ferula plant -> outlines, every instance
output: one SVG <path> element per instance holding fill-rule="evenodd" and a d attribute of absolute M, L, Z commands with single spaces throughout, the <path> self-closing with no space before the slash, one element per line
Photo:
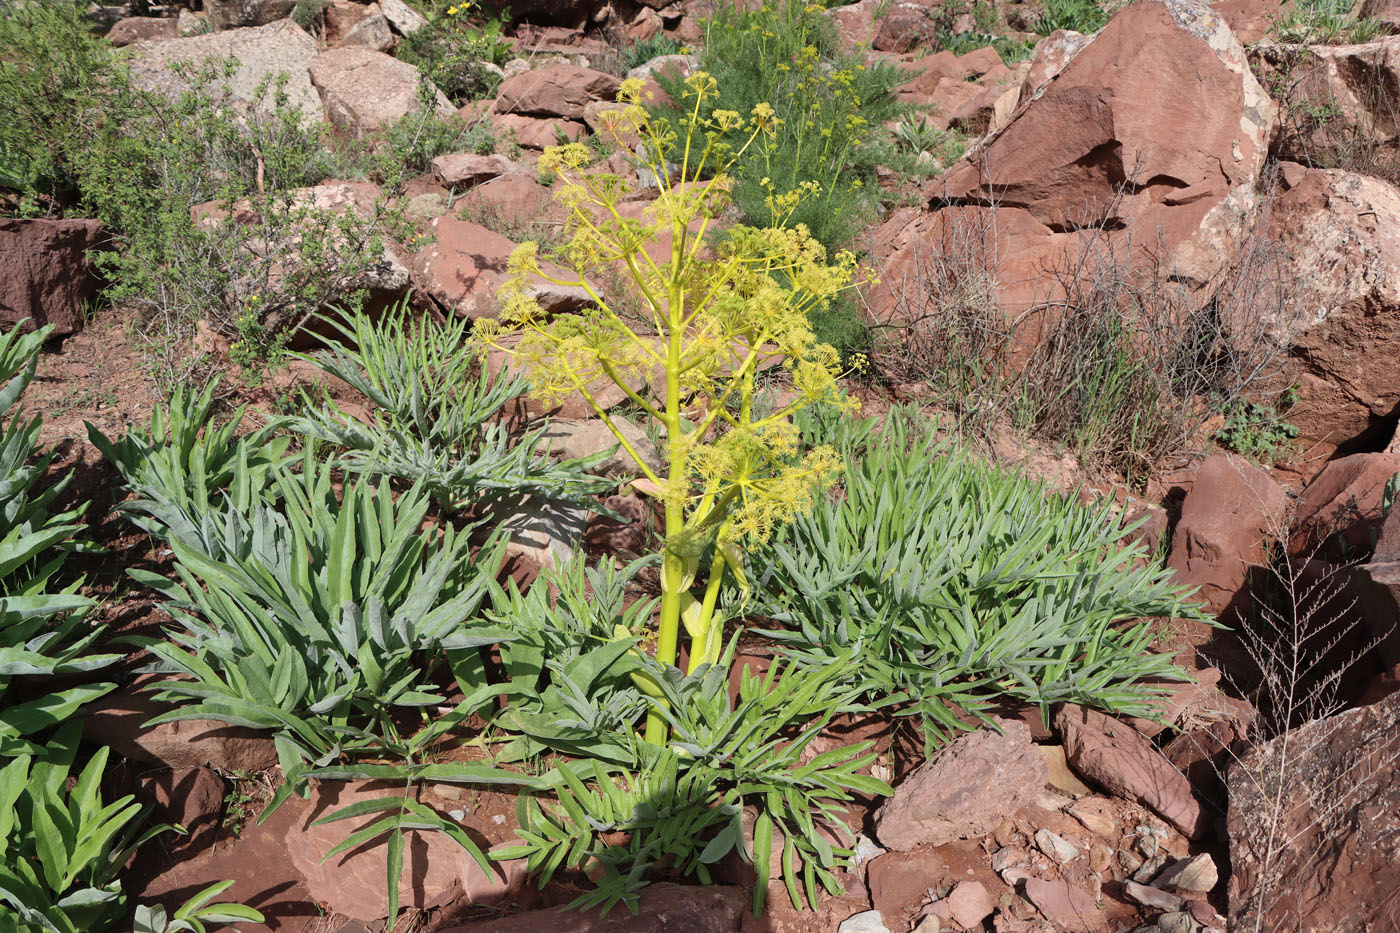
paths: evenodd
<path fill-rule="evenodd" d="M 817 400 L 854 408 L 838 389 L 839 354 L 816 340 L 808 323 L 808 310 L 854 284 L 856 259 L 849 251 L 830 255 L 803 225 L 785 226 L 798 206 L 821 190 L 811 181 L 792 191 L 770 190 L 767 227 L 736 226 L 717 232 L 735 182 L 729 172 L 750 146 L 767 144 L 781 125 L 771 106 L 760 103 L 748 115 L 706 107 L 719 91 L 711 75 L 697 71 L 685 83 L 683 116 L 667 121 L 648 118 L 642 81 L 623 81 L 616 109 L 604 113 L 604 132 L 634 154 L 658 190 L 639 220 L 620 206 L 634 185 L 616 175 L 588 171 L 592 150 L 578 143 L 546 149 L 538 167 L 560 177 L 557 197 L 570 209 L 565 240 L 543 265 L 537 243 L 525 242 L 511 256 L 498 320 L 478 323 L 479 340 L 513 353 L 517 366 L 529 373 L 532 394 L 549 406 L 577 392 L 610 429 L 648 482 L 638 485 L 662 500 L 665 518 L 655 657 L 662 665 L 677 666 L 681 627 L 689 636 L 688 671 L 719 662 L 723 639 L 716 603 L 727 570 L 745 592 L 744 552 L 801 512 L 835 479 L 841 461 L 833 449 L 817 446 L 802 454 L 792 414 Z M 603 407 L 598 387 L 614 383 L 663 430 L 667 442 L 663 474 L 648 466 Z M 579 313 L 550 317 L 531 295 L 540 280 L 586 289 L 592 303 Z M 769 412 L 755 407 L 755 383 L 761 373 L 780 365 L 793 383 L 786 403 Z M 666 742 L 666 719 L 654 707 L 645 727 L 648 742 Z M 658 704 L 666 702 L 654 683 L 638 685 Z M 621 280 L 628 295 L 603 287 Z M 695 591 L 703 567 L 708 577 Z"/>

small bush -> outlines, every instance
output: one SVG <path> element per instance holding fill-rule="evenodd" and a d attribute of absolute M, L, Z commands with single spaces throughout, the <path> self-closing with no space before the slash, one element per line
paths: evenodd
<path fill-rule="evenodd" d="M 344 448 L 338 463 L 355 472 L 396 477 L 417 484 L 446 509 L 480 506 L 492 496 L 532 493 L 555 498 L 579 500 L 614 488 L 613 481 L 584 472 L 606 458 L 610 451 L 588 458 L 555 462 L 544 449 L 545 426 L 513 439 L 499 416 L 505 405 L 526 392 L 523 379 L 487 372 L 469 335 L 471 321 L 456 317 L 439 324 L 409 311 L 405 303 L 373 320 L 363 313 L 352 314 L 347 324 L 326 321 L 344 342 L 303 358 L 364 394 L 373 407 L 363 420 L 345 413 L 332 403 L 310 407 L 290 424 L 298 433 Z"/>
<path fill-rule="evenodd" d="M 1047 36 L 1058 30 L 1069 30 L 1087 34 L 1096 32 L 1104 26 L 1109 18 L 1107 12 L 1092 0 L 1046 0 L 1043 14 L 1034 22 L 1034 31 L 1040 35 Z"/>
<path fill-rule="evenodd" d="M 1050 494 L 1037 483 L 998 468 L 983 466 L 930 439 L 912 416 L 896 410 L 883 425 L 838 416 L 809 426 L 811 434 L 839 444 L 846 464 L 841 491 L 778 534 L 755 566 L 753 611 L 791 627 L 765 630 L 798 663 L 818 670 L 848 651 L 862 659 L 845 680 L 872 704 L 902 697 L 922 719 L 926 740 L 932 747 L 966 726 L 956 711 L 978 715 L 1003 697 L 1037 705 L 1046 713 L 1055 702 L 1073 702 L 1136 715 L 1152 715 L 1159 681 L 1185 679 L 1166 654 L 1152 652 L 1157 632 L 1144 618 L 1206 618 L 1162 567 L 1147 564 L 1110 502 L 1094 509 Z"/>
<path fill-rule="evenodd" d="M 1217 440 L 1223 445 L 1265 465 L 1271 465 L 1292 453 L 1300 429 L 1284 420 L 1287 410 L 1297 399 L 1296 391 L 1291 388 L 1283 393 L 1270 405 L 1239 398 L 1225 414 L 1225 424 L 1217 435 Z"/>
<path fill-rule="evenodd" d="M 428 12 L 428 25 L 401 39 L 396 51 L 397 57 L 417 67 L 424 76 L 458 106 L 494 95 L 500 79 L 499 74 L 488 66 L 501 67 L 512 57 L 511 45 L 502 35 L 506 17 L 488 18 L 476 14 L 473 0 L 448 5 L 438 4 Z"/>
<path fill-rule="evenodd" d="M 831 248 L 849 244 L 873 218 L 880 195 L 875 173 L 878 166 L 913 167 L 898 155 L 882 127 L 907 112 L 891 92 L 909 76 L 885 62 L 867 65 L 860 56 L 841 53 L 833 22 L 817 7 L 792 0 L 780 3 L 747 10 L 725 1 L 707 24 L 702 66 L 715 77 L 721 93 L 702 104 L 701 117 L 708 119 L 719 110 L 748 114 L 759 103 L 770 103 L 780 118 L 774 135 L 746 148 L 731 171 L 735 178 L 733 201 L 745 223 L 765 225 L 771 216 L 770 199 L 776 194 L 804 188 L 811 193 L 785 221 L 789 226 L 804 225 L 818 241 Z M 663 73 L 658 81 L 674 101 L 684 100 L 684 81 Z"/>
<path fill-rule="evenodd" d="M 684 46 L 679 40 L 661 33 L 651 38 L 629 43 L 622 51 L 622 69 L 624 73 L 661 56 L 679 54 Z"/>
<path fill-rule="evenodd" d="M 1281 42 L 1309 45 L 1324 45 L 1364 43 L 1388 33 L 1387 25 L 1373 17 L 1358 18 L 1353 13 L 1354 4 L 1346 0 L 1306 0 L 1276 19 L 1273 30 Z"/>
<path fill-rule="evenodd" d="M 31 198 L 40 194 L 71 200 L 77 192 L 77 163 L 93 122 L 102 125 L 117 115 L 108 110 L 115 93 L 105 80 L 113 71 L 113 50 L 94 31 L 82 0 L 55 0 L 51 3 L 13 2 L 0 2 L 0 98 L 5 101 L 5 118 L 0 121 L 0 183 Z"/>
<path fill-rule="evenodd" d="M 111 300 L 129 302 L 143 313 L 133 325 L 149 347 L 151 375 L 165 391 L 206 374 L 207 362 L 187 346 L 201 317 L 215 331 L 238 339 L 244 362 L 258 367 L 279 351 L 281 339 L 332 300 L 371 286 L 385 267 L 385 243 L 410 235 L 399 210 L 381 198 L 372 205 L 318 205 L 304 188 L 332 174 L 338 160 L 325 147 L 320 128 L 309 125 L 284 92 L 284 79 L 262 85 L 249 108 L 232 99 L 225 85 L 234 63 L 217 61 L 184 73 L 192 86 L 173 101 L 133 91 L 129 112 L 120 125 L 107 128 L 83 153 L 78 168 L 81 185 L 95 213 L 117 233 L 121 249 L 98 258 L 111 281 Z"/>

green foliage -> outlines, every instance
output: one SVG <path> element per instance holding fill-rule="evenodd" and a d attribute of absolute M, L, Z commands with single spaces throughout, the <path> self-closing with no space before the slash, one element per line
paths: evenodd
<path fill-rule="evenodd" d="M 154 406 L 149 427 L 134 429 L 113 442 L 89 423 L 89 440 L 121 473 L 138 498 L 117 505 L 139 528 L 163 538 L 177 538 L 191 543 L 202 541 L 203 517 L 219 510 L 227 499 L 235 510 L 245 515 L 259 501 L 272 501 L 274 487 L 270 473 L 288 462 L 285 453 L 290 440 L 275 436 L 282 424 L 276 421 L 240 434 L 246 407 L 240 407 L 219 425 L 212 419 L 218 383 L 214 381 L 198 395 L 184 388 L 175 389 L 169 402 Z"/>
<path fill-rule="evenodd" d="M 735 645 L 688 676 L 675 668 L 664 669 L 634 648 L 655 604 L 625 605 L 626 584 L 641 563 L 620 569 L 607 564 L 586 572 L 581 562 L 545 576 L 529 593 L 497 597 L 492 621 L 516 634 L 500 651 L 513 699 L 497 722 L 512 738 L 499 757 L 533 756 L 551 749 L 585 761 L 558 760 L 541 778 L 557 803 L 520 799 L 521 845 L 492 855 L 499 859 L 523 857 L 543 885 L 561 868 L 596 867 L 595 887 L 572 906 L 610 908 L 620 903 L 632 908 L 651 871 L 663 865 L 708 884 L 711 866 L 733 850 L 756 865 L 755 912 L 762 910 L 774 840 L 781 855 L 779 872 L 795 905 L 815 903 L 819 887 L 834 889 L 834 873 L 849 862 L 851 852 L 825 833 L 845 833 L 840 804 L 855 794 L 888 794 L 889 787 L 861 772 L 872 760 L 864 745 L 810 756 L 809 745 L 835 715 L 861 708 L 842 670 L 852 658 L 838 658 L 821 671 L 805 671 L 777 664 L 761 677 L 742 672 L 737 700 L 731 704 L 727 674 Z M 659 700 L 672 738 L 665 747 L 645 742 L 632 728 L 650 696 Z M 759 812 L 753 826 L 743 821 L 746 804 Z"/>
<path fill-rule="evenodd" d="M 67 787 L 79 739 L 80 725 L 69 722 L 40 754 L 1 759 L 0 776 L 0 901 L 13 911 L 8 921 L 0 916 L 0 929 L 57 931 L 61 933 L 84 933 L 105 928 L 120 917 L 125 899 L 116 875 L 138 844 L 167 827 L 156 827 L 134 842 L 129 833 L 145 811 L 129 795 L 104 805 L 98 787 L 110 750 L 101 748 L 76 777 L 71 791 Z"/>
<path fill-rule="evenodd" d="M 151 374 L 167 391 L 199 374 L 205 362 L 187 346 L 201 317 L 216 331 L 237 338 L 246 363 L 259 364 L 278 349 L 280 337 L 330 301 L 366 286 L 383 260 L 386 240 L 407 235 L 400 211 L 381 199 L 372 204 L 318 204 L 303 189 L 334 173 L 335 157 L 326 149 L 320 132 L 287 97 L 284 77 L 261 85 L 250 108 L 231 97 L 227 83 L 234 65 L 226 60 L 183 72 L 189 87 L 173 101 L 133 91 L 129 113 L 85 150 L 79 169 L 82 186 L 96 214 L 120 235 L 122 249 L 98 258 L 111 280 L 110 299 L 131 302 L 144 312 L 136 326 L 149 345 Z M 195 217 L 190 208 L 204 205 Z"/>
<path fill-rule="evenodd" d="M 917 158 L 926 155 L 940 166 L 948 166 L 961 157 L 966 150 L 968 143 L 967 137 L 959 131 L 941 129 L 928 123 L 926 117 L 921 117 L 916 124 L 910 117 L 903 120 L 893 130 L 894 139 L 900 148 Z"/>
<path fill-rule="evenodd" d="M 157 721 L 206 718 L 274 731 L 288 776 L 294 777 L 302 763 L 372 750 L 377 756 L 410 747 L 398 715 L 446 702 L 431 679 L 443 662 L 442 652 L 469 649 L 488 642 L 459 626 L 478 609 L 501 552 L 493 541 L 474 563 L 469 547 L 469 529 L 424 526 L 430 499 L 416 487 L 395 498 L 386 482 L 348 481 L 338 495 L 329 466 L 317 465 L 309 452 L 299 475 L 284 469 L 271 470 L 267 480 L 276 487 L 276 506 L 253 501 L 247 512 L 231 507 L 204 514 L 199 542 L 170 537 L 179 582 L 135 569 L 131 575 L 164 595 L 178 626 L 167 641 L 142 642 L 168 670 L 190 678 L 159 683 L 164 699 L 184 704 Z"/>
<path fill-rule="evenodd" d="M 454 104 L 459 105 L 494 96 L 500 79 L 498 74 L 486 66 L 502 67 L 512 56 L 511 46 L 502 33 L 507 21 L 505 13 L 496 19 L 475 14 L 475 2 L 466 1 L 445 6 L 440 4 L 427 12 L 428 25 L 401 39 L 396 51 L 397 57 L 415 66 L 433 84 L 440 88 Z"/>
<path fill-rule="evenodd" d="M 42 192 L 71 195 L 76 179 L 75 165 L 86 136 L 79 128 L 85 120 L 102 116 L 102 103 L 112 94 L 101 78 L 112 70 L 112 50 L 94 31 L 86 16 L 87 4 L 78 0 L 57 0 L 41 3 L 0 0 L 0 99 L 5 100 L 5 119 L 0 122 L 0 147 L 4 165 L 1 183 L 31 197 Z"/>
<path fill-rule="evenodd" d="M 233 881 L 222 881 L 211 885 L 194 895 L 168 917 L 164 906 L 139 905 L 134 912 L 134 933 L 204 933 L 211 928 L 217 930 L 223 926 L 245 922 L 263 923 L 265 919 L 261 913 L 245 906 L 225 903 L 208 903 L 232 886 Z"/>
<path fill-rule="evenodd" d="M 980 31 L 969 32 L 955 33 L 948 32 L 940 34 L 938 43 L 941 48 L 960 56 L 989 46 L 995 49 L 1005 64 L 1010 65 L 1031 59 L 1037 41 L 1035 37 L 1017 38 Z"/>
<path fill-rule="evenodd" d="M 496 139 L 489 121 L 482 119 L 470 122 L 455 114 L 445 117 L 438 115 L 433 85 L 424 82 L 420 88 L 420 106 L 416 112 L 410 113 L 356 143 L 345 143 L 347 151 L 342 153 L 343 175 L 351 177 L 361 174 L 390 191 L 401 192 L 410 181 L 428 171 L 434 158 L 448 153 L 469 152 L 488 154 L 495 150 Z"/>
<path fill-rule="evenodd" d="M 1272 405 L 1240 399 L 1225 413 L 1225 425 L 1215 437 L 1221 444 L 1253 460 L 1270 465 L 1292 453 L 1295 441 L 1299 434 L 1298 427 L 1284 420 L 1286 411 L 1297 399 L 1296 390 L 1290 387 Z"/>
<path fill-rule="evenodd" d="M 748 149 L 731 171 L 735 178 L 733 198 L 745 223 L 763 226 L 771 220 L 770 197 L 815 181 L 821 189 L 801 204 L 785 222 L 790 225 L 802 224 L 828 248 L 849 244 L 874 216 L 880 193 L 875 174 L 879 166 L 900 166 L 900 158 L 884 135 L 883 126 L 908 111 L 890 92 L 909 76 L 897 67 L 881 62 L 867 65 L 861 56 L 843 53 L 833 23 L 820 9 L 797 0 L 782 0 L 750 10 L 725 1 L 704 27 L 707 35 L 701 64 L 717 81 L 719 93 L 701 103 L 700 116 L 708 120 L 717 109 L 747 114 L 759 103 L 770 103 L 780 119 L 774 134 Z M 664 72 L 657 80 L 675 102 L 686 99 L 684 81 Z"/>
<path fill-rule="evenodd" d="M 1093 0 L 1045 0 L 1043 13 L 1034 24 L 1034 31 L 1040 35 L 1046 36 L 1058 30 L 1069 30 L 1088 34 L 1098 31 L 1108 20 L 1108 14 Z"/>
<path fill-rule="evenodd" d="M 293 430 L 346 449 L 339 463 L 355 472 L 393 476 L 419 485 L 445 507 L 462 508 L 485 494 L 537 493 L 556 498 L 580 499 L 612 489 L 614 482 L 584 472 L 603 461 L 611 452 L 576 460 L 554 461 L 544 448 L 545 426 L 513 439 L 498 416 L 505 405 L 523 394 L 526 386 L 520 378 L 488 372 L 469 336 L 470 320 L 453 317 L 440 324 L 409 310 L 406 302 L 372 320 L 365 313 L 354 313 L 346 324 L 325 320 L 344 340 L 304 358 L 363 394 L 373 406 L 363 420 L 343 411 L 331 401 L 311 408 L 291 423 Z"/>
<path fill-rule="evenodd" d="M 684 46 L 680 41 L 672 37 L 659 33 L 651 38 L 635 41 L 622 48 L 622 70 L 625 72 L 651 61 L 662 56 L 679 54 Z"/>
<path fill-rule="evenodd" d="M 322 15 L 326 7 L 330 5 L 330 0 L 297 0 L 289 17 L 304 30 L 312 34 L 318 33 Z"/>
<path fill-rule="evenodd" d="M 1385 23 L 1373 17 L 1360 18 L 1353 15 L 1354 4 L 1346 0 L 1306 0 L 1291 8 L 1274 23 L 1274 31 L 1282 42 L 1289 43 L 1330 45 L 1364 43 L 1388 33 Z"/>
<path fill-rule="evenodd" d="M 1000 698 L 1009 697 L 1048 709 L 1055 702 L 1073 702 L 1132 715 L 1154 715 L 1157 682 L 1186 678 L 1166 654 L 1154 652 L 1153 618 L 1208 619 L 1164 569 L 1147 564 L 1110 502 L 1099 508 L 1082 507 L 1073 496 L 1058 497 L 1019 475 L 983 465 L 918 434 L 910 417 L 896 410 L 876 435 L 875 422 L 828 417 L 824 435 L 839 442 L 846 462 L 842 493 L 796 520 L 754 564 L 764 569 L 754 579 L 756 611 L 792 627 L 767 631 L 800 664 L 815 668 L 850 650 L 862 660 L 847 676 L 872 702 L 907 701 L 909 712 L 921 715 L 928 744 L 933 745 L 965 726 L 953 709 L 977 716 Z"/>
<path fill-rule="evenodd" d="M 0 702 L 0 759 L 21 754 L 42 755 L 44 746 L 27 738 L 72 716 L 83 704 L 104 694 L 114 687 L 109 683 L 85 684 L 20 702 L 7 692 L 20 681 L 57 675 L 81 674 L 113 663 L 120 655 L 91 653 L 102 629 L 88 625 L 85 616 L 93 601 L 77 593 L 82 580 L 60 583 L 67 556 L 85 547 L 75 539 L 82 510 L 54 513 L 50 510 L 67 485 L 67 479 L 47 485 L 45 478 L 53 454 L 35 456 L 41 424 L 39 418 L 28 419 L 15 407 L 35 374 L 40 348 L 53 329 L 49 326 L 26 335 L 23 322 L 0 335 L 0 413 L 9 419 L 0 435 L 0 595 Z"/>

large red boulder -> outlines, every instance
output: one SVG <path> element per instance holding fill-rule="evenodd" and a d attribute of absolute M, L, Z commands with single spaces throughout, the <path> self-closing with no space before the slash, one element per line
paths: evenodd
<path fill-rule="evenodd" d="M 1351 443 L 1374 449 L 1384 447 L 1394 429 L 1395 388 L 1400 382 L 1400 190 L 1383 180 L 1340 170 L 1294 171 L 1296 183 L 1272 204 L 1267 235 L 1278 242 L 1287 255 L 1290 275 L 1311 313 L 1293 322 L 1279 322 L 1282 337 L 1291 344 L 1290 355 L 1299 362 L 1295 376 L 1297 400 L 1287 412 L 1287 419 L 1299 428 L 1298 448 L 1308 460 L 1294 467 L 1306 475 L 1319 469 L 1341 445 Z"/>
<path fill-rule="evenodd" d="M 1199 588 L 1197 596 L 1212 612 L 1241 609 L 1248 598 L 1249 574 L 1266 563 L 1269 541 L 1282 529 L 1287 501 L 1285 491 L 1264 471 L 1248 462 L 1216 454 L 1206 459 L 1199 469 L 1194 484 L 1182 504 L 1167 563 L 1175 572 L 1177 583 Z"/>
<path fill-rule="evenodd" d="M 1039 280 L 1048 266 L 1072 261 L 1085 244 L 1079 230 L 1093 227 L 1123 249 L 1122 262 L 1167 264 L 1177 281 L 1195 289 L 1207 288 L 1232 256 L 1233 246 L 1254 214 L 1257 181 L 1266 160 L 1276 110 L 1250 71 L 1242 47 L 1219 16 L 1197 0 L 1139 0 L 1118 13 L 1090 43 L 1070 59 L 1038 94 L 1033 93 L 987 142 L 973 149 L 929 191 L 928 211 L 889 220 L 879 238 L 888 246 L 884 279 L 906 278 L 920 251 L 939 248 L 936 241 L 949 224 L 935 218 L 949 209 L 975 212 L 963 225 L 995 243 L 995 254 L 986 256 L 1001 304 L 1008 313 L 1018 313 L 1051 297 Z M 876 315 L 891 318 L 902 300 L 891 288 L 874 295 Z"/>
<path fill-rule="evenodd" d="M 1396 853 L 1400 848 L 1400 770 L 1394 766 L 1400 755 L 1400 694 L 1392 694 L 1376 704 L 1304 724 L 1253 750 L 1230 768 L 1228 825 L 1230 848 L 1229 915 L 1231 930 L 1306 930 L 1321 933 L 1395 929 L 1400 919 L 1396 897 Z"/>
<path fill-rule="evenodd" d="M 560 117 L 575 120 L 583 119 L 585 106 L 591 101 L 615 99 L 620 85 L 620 80 L 611 75 L 570 64 L 558 64 L 521 73 L 501 82 L 494 110 L 498 113 L 543 117 Z"/>
<path fill-rule="evenodd" d="M 103 248 L 107 240 L 104 227 L 98 220 L 0 219 L 0 291 L 0 322 L 11 325 L 28 318 L 33 328 L 52 323 L 58 336 L 70 334 L 82 329 L 84 305 L 99 291 L 100 280 L 88 252 Z"/>

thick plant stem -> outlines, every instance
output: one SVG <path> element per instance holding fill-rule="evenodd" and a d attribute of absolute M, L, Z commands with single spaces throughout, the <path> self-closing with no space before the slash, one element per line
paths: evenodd
<path fill-rule="evenodd" d="M 692 639 L 687 673 L 693 673 L 706 659 L 706 651 L 711 637 L 710 628 L 713 623 L 714 611 L 725 569 L 726 561 L 722 551 L 716 546 L 713 556 L 710 574 L 701 608 L 698 632 Z"/>
<path fill-rule="evenodd" d="M 684 293 L 679 279 L 685 230 L 683 225 L 673 225 L 672 276 L 668 285 L 666 383 L 664 422 L 670 439 L 668 484 L 673 487 L 684 480 L 685 468 L 683 446 L 674 442 L 681 437 L 680 378 L 684 332 Z M 682 596 L 686 588 L 684 559 L 669 549 L 685 528 L 684 505 L 669 495 L 665 505 L 665 532 L 667 549 L 664 554 L 661 579 L 663 587 L 656 652 L 656 660 L 664 666 L 675 666 L 677 660 Z M 655 709 L 648 713 L 646 733 L 647 742 L 664 745 L 667 733 L 666 722 Z"/>

